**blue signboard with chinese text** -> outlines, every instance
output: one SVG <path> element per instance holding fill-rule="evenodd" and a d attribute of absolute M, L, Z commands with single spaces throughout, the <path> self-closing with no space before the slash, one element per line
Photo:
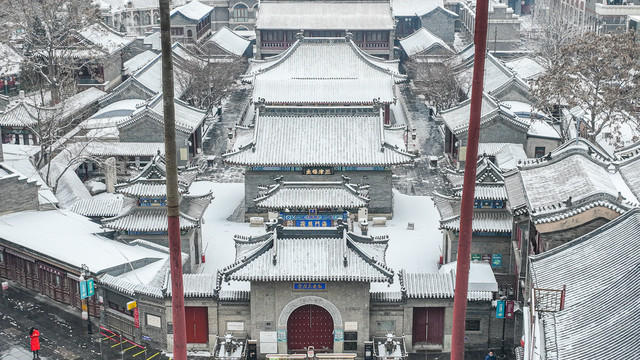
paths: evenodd
<path fill-rule="evenodd" d="M 498 267 L 502 267 L 502 254 L 492 254 L 491 266 L 494 268 Z"/>
<path fill-rule="evenodd" d="M 505 316 L 505 301 L 503 300 L 498 300 L 496 303 L 496 318 L 504 318 Z"/>
<path fill-rule="evenodd" d="M 89 279 L 86 281 L 87 291 L 87 297 L 93 296 L 95 291 L 94 290 L 94 279 Z"/>
<path fill-rule="evenodd" d="M 83 299 L 87 298 L 87 282 L 85 281 L 83 281 L 79 283 L 80 294 L 80 298 Z"/>
<path fill-rule="evenodd" d="M 297 282 L 293 283 L 293 290 L 326 290 L 326 283 L 322 282 Z"/>

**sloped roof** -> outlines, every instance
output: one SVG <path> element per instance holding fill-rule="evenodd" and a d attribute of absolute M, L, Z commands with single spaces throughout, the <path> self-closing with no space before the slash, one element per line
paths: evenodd
<path fill-rule="evenodd" d="M 195 297 L 214 297 L 217 295 L 215 290 L 216 288 L 216 283 L 217 279 L 216 274 L 183 274 L 183 286 L 184 296 L 192 298 Z M 167 280 L 166 293 L 168 297 L 172 296 L 171 276 L 169 275 Z"/>
<path fill-rule="evenodd" d="M 35 106 L 28 102 L 23 100 L 7 107 L 3 113 L 0 113 L 0 126 L 33 127 L 39 122 L 47 122 L 53 119 L 56 114 L 57 110 L 53 108 L 46 108 Z M 61 112 L 57 115 L 61 115 Z"/>
<path fill-rule="evenodd" d="M 174 101 L 175 121 L 175 126 L 176 130 L 189 134 L 195 131 L 204 121 L 207 115 L 207 111 L 195 108 L 176 98 Z M 163 96 L 159 93 L 155 98 L 151 99 L 146 106 L 140 107 L 133 112 L 130 116 L 117 122 L 117 128 L 121 129 L 129 126 L 144 118 L 150 118 L 161 124 L 165 124 L 163 115 L 164 111 Z"/>
<path fill-rule="evenodd" d="M 477 184 L 475 188 L 474 195 L 475 199 L 480 200 L 507 200 L 507 194 L 504 186 L 498 185 L 481 185 Z M 462 195 L 462 190 L 457 190 L 454 195 L 461 197 Z"/>
<path fill-rule="evenodd" d="M 442 39 L 435 35 L 425 28 L 421 27 L 412 34 L 404 38 L 399 40 L 402 47 L 409 57 L 428 51 L 434 48 L 439 47 L 449 52 L 453 55 L 453 51 Z"/>
<path fill-rule="evenodd" d="M 394 28 L 394 22 L 389 2 L 358 2 L 336 1 L 297 1 L 293 2 L 273 1 L 261 1 L 256 24 L 256 29 L 285 29 L 298 31 L 302 29 L 309 30 L 337 29 L 362 30 L 390 30 Z"/>
<path fill-rule="evenodd" d="M 505 65 L 521 78 L 525 80 L 535 79 L 539 76 L 545 72 L 545 68 L 538 62 L 534 59 L 527 56 L 518 58 L 507 61 L 505 61 Z"/>
<path fill-rule="evenodd" d="M 483 212 L 475 211 L 473 217 L 472 226 L 473 232 L 487 232 L 508 233 L 512 231 L 513 216 L 506 212 Z M 440 222 L 440 228 L 445 229 L 459 231 L 460 229 L 460 216 L 458 215 L 452 218 L 446 219 L 442 219 Z"/>
<path fill-rule="evenodd" d="M 112 217 L 117 215 L 121 210 L 123 203 L 123 198 L 112 198 L 110 199 L 81 199 L 75 202 L 69 209 L 69 210 L 81 215 L 89 217 Z"/>
<path fill-rule="evenodd" d="M 150 50 L 146 50 L 132 58 L 124 63 L 125 75 L 131 75 L 143 67 L 159 55 Z"/>
<path fill-rule="evenodd" d="M 252 166 L 315 166 L 319 165 L 332 166 L 344 165 L 379 166 L 408 163 L 412 161 L 414 156 L 387 143 L 385 136 L 393 136 L 384 129 L 380 114 L 367 112 L 359 113 L 354 111 L 334 114 L 312 113 L 294 114 L 290 115 L 277 113 L 265 115 L 258 115 L 252 138 L 248 137 L 242 144 L 238 139 L 232 151 L 222 155 L 225 161 L 234 164 Z"/>
<path fill-rule="evenodd" d="M 216 44 L 217 46 L 230 53 L 238 56 L 242 56 L 250 45 L 250 41 L 240 36 L 225 26 L 224 26 L 213 34 L 207 42 L 211 42 Z"/>
<path fill-rule="evenodd" d="M 624 180 L 637 199 L 640 199 L 640 156 L 637 155 L 627 160 L 620 164 L 620 172 Z"/>
<path fill-rule="evenodd" d="M 108 54 L 112 54 L 122 49 L 133 42 L 136 38 L 132 37 L 126 37 L 122 34 L 115 31 L 105 24 L 100 23 L 91 25 L 79 31 L 79 33 L 82 37 Z"/>
<path fill-rule="evenodd" d="M 366 196 L 368 192 L 368 187 L 362 190 L 357 185 L 341 182 L 279 182 L 270 186 L 254 200 L 256 206 L 271 209 L 297 208 L 308 209 L 318 208 L 345 209 L 354 209 L 368 206 L 369 198 Z"/>
<path fill-rule="evenodd" d="M 501 61 L 491 54 L 487 52 L 485 63 L 485 68 L 483 88 L 484 92 L 495 95 L 512 84 L 528 91 L 529 86 L 511 70 L 504 65 Z M 470 95 L 473 70 L 473 56 L 471 61 L 468 63 L 463 71 L 457 75 L 461 82 L 468 85 L 462 88 L 467 89 Z"/>
<path fill-rule="evenodd" d="M 132 207 L 126 212 L 115 217 L 102 219 L 102 224 L 104 227 L 121 231 L 144 232 L 156 232 L 168 230 L 168 222 L 167 207 L 148 208 Z M 190 218 L 180 213 L 179 221 L 181 230 L 186 230 L 199 227 L 199 223 L 197 219 Z"/>
<path fill-rule="evenodd" d="M 251 70 L 243 78 L 246 82 L 254 82 L 253 101 L 258 102 L 263 98 L 267 104 L 289 103 L 294 104 L 324 104 L 328 103 L 349 104 L 372 104 L 374 99 L 383 103 L 392 103 L 396 99 L 393 90 L 394 83 L 406 80 L 406 76 L 399 73 L 397 61 L 383 61 L 364 54 L 354 43 L 343 38 L 326 38 L 318 39 L 308 38 L 296 42 L 281 56 L 276 59 L 260 62 L 254 61 Z"/>
<path fill-rule="evenodd" d="M 323 281 L 392 282 L 394 271 L 385 265 L 385 253 L 388 246 L 388 238 L 367 238 L 343 231 L 340 227 L 321 230 L 295 229 L 279 229 L 258 238 L 236 236 L 236 261 L 221 271 L 220 281 L 236 280 L 245 281 Z"/>
<path fill-rule="evenodd" d="M 545 214 L 569 210 L 583 201 L 602 201 L 607 200 L 601 196 L 608 195 L 608 199 L 612 201 L 617 198 L 619 192 L 629 201 L 634 203 L 638 202 L 619 172 L 608 172 L 608 165 L 592 158 L 588 155 L 581 152 L 573 152 L 553 159 L 549 161 L 543 161 L 537 165 L 523 166 L 520 170 L 520 174 L 528 202 L 529 209 L 539 217 Z M 619 212 L 623 211 L 622 202 L 617 202 L 622 208 L 613 209 Z M 565 203 L 570 198 L 570 204 Z"/>
<path fill-rule="evenodd" d="M 640 210 L 634 209 L 602 226 L 596 230 L 567 243 L 538 255 L 531 255 L 531 280 L 536 288 L 561 290 L 566 285 L 565 309 L 554 313 L 541 314 L 545 334 L 544 345 L 547 358 L 556 360 L 575 360 L 589 358 L 596 352 L 606 354 L 611 358 L 628 358 L 630 354 L 637 352 L 637 344 L 633 341 L 629 341 L 629 334 L 636 334 L 640 332 L 640 322 L 629 320 L 640 318 L 640 303 L 637 299 L 640 295 L 640 248 L 637 241 L 640 230 Z M 611 304 L 616 304 L 614 312 L 611 308 Z M 607 264 L 605 269 L 601 264 Z M 602 314 L 608 314 L 603 319 Z"/>
<path fill-rule="evenodd" d="M 172 17 L 179 13 L 185 17 L 189 19 L 198 21 L 211 13 L 214 9 L 213 7 L 206 5 L 202 3 L 197 0 L 194 0 L 184 5 L 174 9 L 170 12 L 170 16 Z"/>
<path fill-rule="evenodd" d="M 481 125 L 498 117 L 500 117 L 515 125 L 524 129 L 528 129 L 529 123 L 524 121 L 516 116 L 505 108 L 501 106 L 490 96 L 483 93 L 481 119 Z M 440 115 L 447 127 L 456 135 L 464 133 L 468 130 L 471 104 L 470 98 L 456 107 L 441 112 Z"/>
<path fill-rule="evenodd" d="M 423 299 L 427 298 L 444 299 L 453 299 L 455 291 L 455 269 L 456 261 L 442 267 L 439 272 L 431 273 L 408 273 L 401 269 L 399 276 L 402 289 L 408 299 Z M 469 301 L 489 301 L 493 299 L 493 292 L 498 290 L 496 281 L 490 266 L 488 263 L 480 262 L 471 262 L 470 267 L 470 273 L 467 297 Z"/>
<path fill-rule="evenodd" d="M 456 17 L 459 15 L 444 8 L 444 2 L 441 0 L 392 0 L 391 4 L 394 17 L 406 17 L 423 16 L 439 8 L 442 11 Z"/>
<path fill-rule="evenodd" d="M 1 42 L 0 43 L 0 76 L 15 75 L 19 74 L 21 69 L 21 65 L 23 57 L 18 53 L 10 46 Z"/>
<path fill-rule="evenodd" d="M 164 155 L 160 154 L 156 154 L 153 158 L 142 170 L 138 175 L 130 179 L 125 183 L 116 185 L 116 192 L 124 194 L 128 196 L 136 197 L 145 196 L 166 196 L 166 159 Z M 179 192 L 183 194 L 188 192 L 188 188 L 195 179 L 198 174 L 198 168 L 194 167 L 184 169 L 180 169 L 178 175 L 178 180 Z"/>

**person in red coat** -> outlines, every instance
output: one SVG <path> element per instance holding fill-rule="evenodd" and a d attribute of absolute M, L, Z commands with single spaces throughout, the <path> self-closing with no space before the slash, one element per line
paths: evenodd
<path fill-rule="evenodd" d="M 39 359 L 40 341 L 39 339 L 40 333 L 36 328 L 31 328 L 30 333 L 30 346 L 31 350 L 33 353 L 33 358 L 35 359 Z"/>

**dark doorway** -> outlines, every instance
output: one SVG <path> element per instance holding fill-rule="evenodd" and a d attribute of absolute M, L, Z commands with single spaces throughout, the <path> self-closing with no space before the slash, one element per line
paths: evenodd
<path fill-rule="evenodd" d="M 289 317 L 287 324 L 288 348 L 292 352 L 303 351 L 309 346 L 313 346 L 315 350 L 320 352 L 333 350 L 333 320 L 331 314 L 325 309 L 316 305 L 304 305 L 293 311 Z"/>

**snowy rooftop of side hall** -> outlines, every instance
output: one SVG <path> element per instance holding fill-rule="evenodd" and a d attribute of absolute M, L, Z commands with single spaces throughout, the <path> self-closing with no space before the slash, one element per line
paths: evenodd
<path fill-rule="evenodd" d="M 439 228 L 439 215 L 430 197 L 402 195 L 394 189 L 394 218 L 387 221 L 387 227 L 369 227 L 369 235 L 376 236 L 389 235 L 390 239 L 386 255 L 386 264 L 395 271 L 394 282 L 389 287 L 384 283 L 373 283 L 370 291 L 401 291 L 397 274 L 403 268 L 409 272 L 438 272 L 438 262 L 441 251 L 442 234 Z M 235 262 L 235 248 L 234 235 L 255 236 L 265 234 L 265 227 L 250 227 L 248 223 L 231 222 L 226 220 L 244 200 L 244 183 L 216 183 L 200 181 L 192 184 L 189 192 L 194 195 L 202 194 L 212 190 L 215 197 L 203 216 L 204 222 L 202 226 L 203 244 L 206 261 L 200 268 L 201 273 L 215 274 L 219 270 Z M 222 290 L 250 290 L 249 282 L 232 282 L 223 284 Z M 414 223 L 414 230 L 407 230 L 409 221 Z"/>
<path fill-rule="evenodd" d="M 159 259 L 166 258 L 166 254 L 143 246 L 132 246 L 124 244 L 96 235 L 104 231 L 100 226 L 87 218 L 65 210 L 49 210 L 47 211 L 26 211 L 0 216 L 0 238 L 23 247 L 36 254 L 44 254 L 70 266 L 80 268 L 82 264 L 86 264 L 91 272 L 95 273 L 142 259 Z"/>

